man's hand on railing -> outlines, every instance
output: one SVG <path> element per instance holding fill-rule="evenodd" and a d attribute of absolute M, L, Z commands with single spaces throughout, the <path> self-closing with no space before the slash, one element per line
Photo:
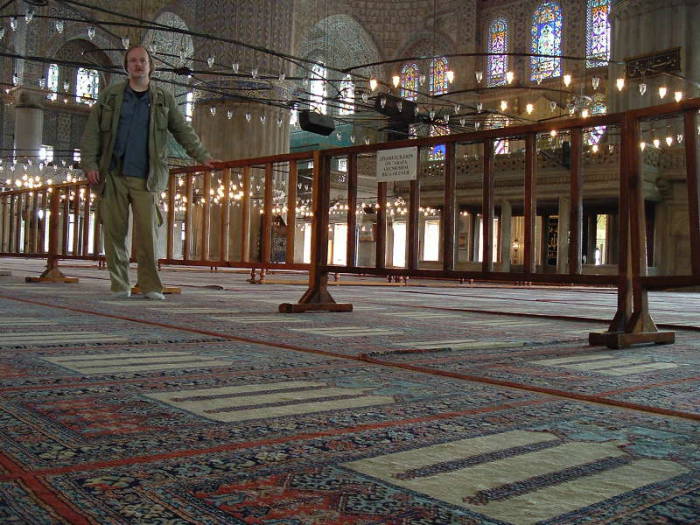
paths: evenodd
<path fill-rule="evenodd" d="M 91 170 L 85 172 L 88 181 L 91 185 L 95 185 L 99 183 L 100 179 L 100 174 L 98 170 Z"/>
<path fill-rule="evenodd" d="M 215 165 L 221 163 L 222 161 L 218 159 L 212 159 L 202 164 L 206 167 L 212 170 L 213 170 L 217 169 Z"/>

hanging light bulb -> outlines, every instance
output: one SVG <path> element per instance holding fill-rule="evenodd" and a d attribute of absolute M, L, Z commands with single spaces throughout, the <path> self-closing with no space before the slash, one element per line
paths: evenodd
<path fill-rule="evenodd" d="M 642 96 L 646 93 L 647 89 L 647 84 L 643 82 L 639 84 L 639 90 L 640 96 Z"/>
<path fill-rule="evenodd" d="M 396 88 L 399 86 L 400 82 L 400 76 L 398 75 L 393 75 L 392 80 L 393 87 Z"/>
<path fill-rule="evenodd" d="M 683 92 L 681 91 L 675 91 L 674 94 L 674 98 L 676 102 L 680 102 L 683 98 Z"/>
<path fill-rule="evenodd" d="M 39 80 L 38 83 L 40 89 L 44 89 L 46 86 L 46 78 L 42 76 Z"/>
<path fill-rule="evenodd" d="M 369 84 L 371 91 L 375 91 L 377 87 L 377 80 L 374 78 L 370 78 L 369 83 Z"/>
<path fill-rule="evenodd" d="M 449 83 L 452 83 L 454 80 L 454 71 L 450 70 L 449 69 L 446 73 L 446 77 Z"/>
<path fill-rule="evenodd" d="M 660 140 L 658 138 L 654 138 L 653 141 L 653 143 L 654 147 L 658 149 L 660 145 Z"/>
<path fill-rule="evenodd" d="M 554 129 L 550 131 L 550 136 L 551 138 L 555 138 L 557 135 L 557 130 Z"/>
<path fill-rule="evenodd" d="M 434 110 L 430 110 L 429 113 L 430 120 L 434 120 L 436 113 Z"/>
<path fill-rule="evenodd" d="M 364 141 L 365 145 L 369 145 L 370 143 L 370 139 L 369 137 L 365 137 Z"/>
<path fill-rule="evenodd" d="M 557 104 L 556 101 L 550 101 L 549 106 L 550 106 L 550 110 L 551 112 L 555 112 L 557 108 Z"/>
<path fill-rule="evenodd" d="M 587 108 L 583 108 L 581 112 L 581 117 L 584 118 L 588 118 L 590 115 L 589 109 Z"/>
<path fill-rule="evenodd" d="M 28 7 L 25 12 L 25 21 L 28 25 L 32 20 L 34 16 L 34 10 L 32 7 Z"/>
<path fill-rule="evenodd" d="M 593 153 L 597 153 L 599 150 L 599 146 L 596 144 L 594 144 L 591 149 Z"/>
<path fill-rule="evenodd" d="M 676 139 L 677 143 L 681 144 L 684 138 L 684 135 L 682 134 L 678 134 L 676 137 Z"/>
<path fill-rule="evenodd" d="M 369 98 L 369 94 L 366 92 L 362 92 L 361 97 L 362 101 L 366 103 L 368 102 Z"/>
<path fill-rule="evenodd" d="M 622 77 L 621 77 L 616 80 L 616 84 L 618 91 L 622 91 L 622 90 L 624 87 L 625 83 L 625 79 Z"/>
<path fill-rule="evenodd" d="M 210 70 L 214 65 L 215 61 L 215 57 L 210 55 L 210 56 L 207 57 L 207 64 Z"/>
<path fill-rule="evenodd" d="M 94 26 L 90 26 L 87 31 L 88 38 L 92 41 L 94 38 L 96 34 L 96 29 Z"/>
<path fill-rule="evenodd" d="M 532 103 L 528 103 L 526 106 L 526 112 L 531 115 L 534 110 L 534 106 Z"/>
<path fill-rule="evenodd" d="M 641 141 L 640 143 L 640 147 L 641 151 L 644 151 L 646 147 L 646 143 L 645 141 Z"/>
<path fill-rule="evenodd" d="M 284 81 L 286 77 L 285 73 L 280 73 L 278 77 L 279 82 L 280 81 Z"/>
<path fill-rule="evenodd" d="M 124 37 L 121 39 L 122 47 L 125 49 L 129 49 L 130 45 L 130 40 L 128 37 Z"/>
<path fill-rule="evenodd" d="M 443 117 L 444 123 L 447 124 L 448 124 L 450 119 L 450 115 L 448 114 L 444 114 Z"/>
<path fill-rule="evenodd" d="M 593 90 L 597 90 L 599 86 L 600 82 L 600 78 L 596 76 L 593 76 L 591 79 L 592 86 Z"/>
<path fill-rule="evenodd" d="M 356 140 L 356 137 L 355 136 L 351 134 L 350 137 L 350 142 L 354 144 Z"/>
<path fill-rule="evenodd" d="M 419 85 L 425 85 L 426 81 L 426 76 L 424 75 L 419 75 L 418 79 L 419 81 Z"/>
<path fill-rule="evenodd" d="M 12 82 L 13 86 L 17 86 L 19 83 L 19 77 L 17 74 L 13 74 L 12 78 Z"/>
<path fill-rule="evenodd" d="M 506 80 L 508 84 L 512 84 L 512 83 L 514 79 L 514 72 L 512 71 L 507 71 L 506 76 Z"/>
<path fill-rule="evenodd" d="M 460 126 L 465 127 L 466 122 L 466 118 L 460 118 L 459 123 L 460 121 Z"/>
<path fill-rule="evenodd" d="M 252 118 L 252 114 L 250 112 L 246 112 L 245 114 L 245 118 L 247 122 L 250 122 Z"/>
<path fill-rule="evenodd" d="M 672 145 L 673 141 L 673 137 L 670 135 L 668 135 L 665 139 L 666 144 L 670 147 Z"/>
<path fill-rule="evenodd" d="M 500 103 L 500 107 L 501 111 L 506 111 L 508 108 L 508 102 L 505 100 L 501 100 Z"/>
<path fill-rule="evenodd" d="M 569 87 L 570 83 L 571 85 L 572 78 L 570 74 L 566 74 L 564 75 L 563 76 L 563 82 L 566 87 Z"/>
<path fill-rule="evenodd" d="M 237 74 L 239 70 L 239 64 L 237 63 L 232 63 L 232 67 L 231 65 L 234 74 Z"/>
<path fill-rule="evenodd" d="M 70 87 L 70 83 L 68 81 L 64 81 L 63 85 L 63 89 L 65 92 L 69 91 Z"/>
<path fill-rule="evenodd" d="M 401 100 L 397 101 L 396 106 L 398 112 L 401 113 L 403 108 L 403 104 Z"/>
<path fill-rule="evenodd" d="M 276 123 L 277 121 L 277 127 L 280 129 L 283 123 L 283 119 L 282 117 L 278 117 Z"/>
<path fill-rule="evenodd" d="M 477 83 L 481 83 L 481 82 L 483 78 L 483 72 L 481 71 L 475 71 L 475 78 Z"/>
<path fill-rule="evenodd" d="M 231 120 L 233 116 L 233 112 L 232 110 L 228 110 L 227 113 L 227 119 L 230 120 Z"/>
<path fill-rule="evenodd" d="M 336 138 L 339 142 L 342 138 L 342 134 L 339 130 L 337 133 L 336 131 Z"/>
<path fill-rule="evenodd" d="M 265 114 L 261 114 L 259 117 L 261 124 L 265 124 L 266 120 L 266 116 Z"/>
<path fill-rule="evenodd" d="M 16 31 L 17 27 L 17 21 L 16 17 L 11 17 L 10 20 L 10 27 L 12 31 Z"/>
<path fill-rule="evenodd" d="M 455 104 L 454 107 L 454 113 L 457 114 L 458 114 L 461 109 L 461 105 L 459 104 Z"/>
<path fill-rule="evenodd" d="M 252 68 L 251 72 L 251 76 L 254 80 L 255 79 L 258 77 L 258 67 L 254 67 L 256 68 Z"/>
<path fill-rule="evenodd" d="M 4 27 L 0 27 L 0 40 L 2 40 L 4 38 L 5 34 L 5 29 Z"/>
<path fill-rule="evenodd" d="M 660 86 L 658 89 L 658 93 L 660 98 L 662 99 L 665 98 L 665 97 L 667 93 L 667 87 L 665 86 Z"/>
<path fill-rule="evenodd" d="M 385 108 L 387 100 L 385 99 L 387 98 L 382 95 L 379 100 L 381 109 L 382 108 Z"/>
<path fill-rule="evenodd" d="M 478 122 L 475 122 L 475 130 L 477 131 L 479 130 L 481 126 L 481 122 L 480 121 L 476 121 Z"/>
<path fill-rule="evenodd" d="M 60 34 L 63 33 L 64 27 L 64 21 L 62 20 L 56 20 L 55 23 L 55 27 L 56 31 Z"/>
<path fill-rule="evenodd" d="M 476 105 L 477 112 L 480 113 L 482 112 L 483 108 L 483 103 L 479 102 Z"/>

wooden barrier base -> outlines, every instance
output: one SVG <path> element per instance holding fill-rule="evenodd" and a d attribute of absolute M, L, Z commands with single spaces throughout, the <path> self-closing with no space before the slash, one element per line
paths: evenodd
<path fill-rule="evenodd" d="M 279 312 L 284 313 L 300 313 L 308 311 L 321 311 L 344 312 L 351 312 L 353 309 L 353 305 L 349 303 L 342 304 L 338 303 L 284 303 L 279 305 Z"/>
<path fill-rule="evenodd" d="M 59 269 L 55 266 L 45 271 L 38 277 L 26 277 L 24 281 L 29 283 L 34 282 L 49 282 L 72 283 L 78 283 L 80 279 L 73 277 L 67 277 Z"/>
<path fill-rule="evenodd" d="M 636 333 L 614 332 L 604 332 L 602 333 L 589 333 L 589 344 L 595 346 L 606 346 L 613 349 L 627 348 L 633 345 L 653 343 L 656 344 L 671 344 L 675 342 L 675 332 L 642 332 Z"/>
<path fill-rule="evenodd" d="M 172 286 L 164 286 L 162 292 L 162 293 L 166 295 L 169 294 L 181 294 L 181 289 L 180 287 Z M 131 290 L 132 295 L 140 294 L 141 292 L 140 288 L 136 286 L 134 286 Z"/>
<path fill-rule="evenodd" d="M 44 282 L 51 282 L 72 283 L 78 283 L 79 279 L 75 277 L 70 277 L 64 276 L 62 277 L 26 277 L 24 281 L 29 283 Z"/>

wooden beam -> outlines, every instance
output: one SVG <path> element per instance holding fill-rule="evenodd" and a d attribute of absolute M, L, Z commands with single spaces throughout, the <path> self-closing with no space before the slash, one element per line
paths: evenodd
<path fill-rule="evenodd" d="M 454 269 L 455 261 L 455 248 L 456 226 L 455 216 L 456 208 L 456 144 L 450 141 L 446 146 L 444 170 L 444 202 L 442 227 L 443 249 L 443 269 L 447 271 Z"/>
<path fill-rule="evenodd" d="M 495 209 L 494 204 L 494 173 L 493 140 L 486 140 L 483 144 L 483 172 L 482 195 L 482 244 L 483 248 L 482 261 L 482 272 L 488 272 L 493 271 L 493 229 Z"/>
<path fill-rule="evenodd" d="M 523 271 L 526 277 L 536 272 L 535 259 L 535 230 L 536 208 L 536 178 L 537 154 L 536 135 L 530 132 L 526 136 L 524 196 L 524 226 Z"/>
<path fill-rule="evenodd" d="M 249 262 L 250 256 L 250 238 L 251 234 L 250 229 L 250 167 L 246 165 L 243 169 L 243 174 L 242 187 L 243 195 L 241 205 L 241 261 L 245 262 Z"/>
<path fill-rule="evenodd" d="M 286 245 L 285 264 L 294 264 L 295 248 L 296 224 L 297 207 L 296 209 L 297 195 L 298 173 L 298 165 L 296 159 L 291 159 L 289 163 L 288 183 L 286 229 Z"/>
<path fill-rule="evenodd" d="M 692 274 L 700 277 L 700 162 L 698 158 L 698 139 L 697 128 L 698 124 L 697 111 L 693 109 L 684 112 L 684 142 L 686 162 L 688 196 L 690 245 Z"/>
<path fill-rule="evenodd" d="M 350 154 L 347 159 L 348 173 L 348 200 L 347 229 L 346 263 L 351 266 L 357 265 L 357 197 L 358 185 L 357 158 L 357 154 Z"/>
<path fill-rule="evenodd" d="M 418 268 L 419 252 L 419 225 L 420 215 L 419 211 L 420 205 L 420 183 L 417 179 L 409 182 L 409 203 L 407 231 L 407 269 L 414 270 Z M 417 163 L 421 162 L 417 159 Z"/>
<path fill-rule="evenodd" d="M 582 130 L 577 128 L 571 131 L 571 142 L 572 140 L 570 155 L 571 160 L 570 181 L 570 206 L 569 225 L 570 229 L 568 258 L 569 268 L 569 274 L 574 275 L 582 274 L 582 233 L 583 217 L 582 192 L 584 176 L 583 173 L 583 134 Z"/>
<path fill-rule="evenodd" d="M 375 268 L 386 268 L 386 239 L 387 217 L 386 211 L 387 197 L 387 182 L 379 182 L 377 185 L 377 202 L 379 206 L 376 214 L 377 218 L 375 243 L 376 241 L 376 252 Z"/>
<path fill-rule="evenodd" d="M 273 188 L 273 163 L 265 163 L 264 188 L 263 219 L 262 236 L 262 247 L 261 262 L 265 265 L 270 264 L 271 260 L 272 228 Z"/>
<path fill-rule="evenodd" d="M 230 196 L 231 188 L 231 168 L 224 168 L 222 176 L 222 184 L 223 196 L 220 202 L 220 217 L 219 240 L 219 260 L 226 263 L 229 259 L 230 231 L 230 218 L 231 200 Z"/>
<path fill-rule="evenodd" d="M 182 251 L 184 260 L 189 260 L 190 256 L 192 229 L 193 192 L 193 181 L 194 173 L 188 173 L 185 177 L 185 198 L 184 233 L 183 249 Z"/>

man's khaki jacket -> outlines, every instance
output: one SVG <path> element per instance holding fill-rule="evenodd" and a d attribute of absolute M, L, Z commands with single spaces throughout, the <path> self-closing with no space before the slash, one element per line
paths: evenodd
<path fill-rule="evenodd" d="M 167 132 L 170 131 L 177 142 L 185 149 L 188 154 L 200 163 L 208 162 L 212 158 L 201 143 L 195 132 L 179 110 L 172 94 L 151 82 L 149 87 L 150 97 L 150 111 L 148 139 L 149 168 L 147 178 L 147 189 L 152 192 L 164 191 L 168 185 L 169 172 L 167 162 Z M 117 133 L 124 93 L 128 82 L 124 81 L 110 86 L 100 95 L 98 101 L 91 110 L 81 141 L 81 164 L 84 171 L 98 170 L 100 174 L 100 182 L 94 189 L 99 196 L 103 193 L 105 178 L 109 171 Z"/>

